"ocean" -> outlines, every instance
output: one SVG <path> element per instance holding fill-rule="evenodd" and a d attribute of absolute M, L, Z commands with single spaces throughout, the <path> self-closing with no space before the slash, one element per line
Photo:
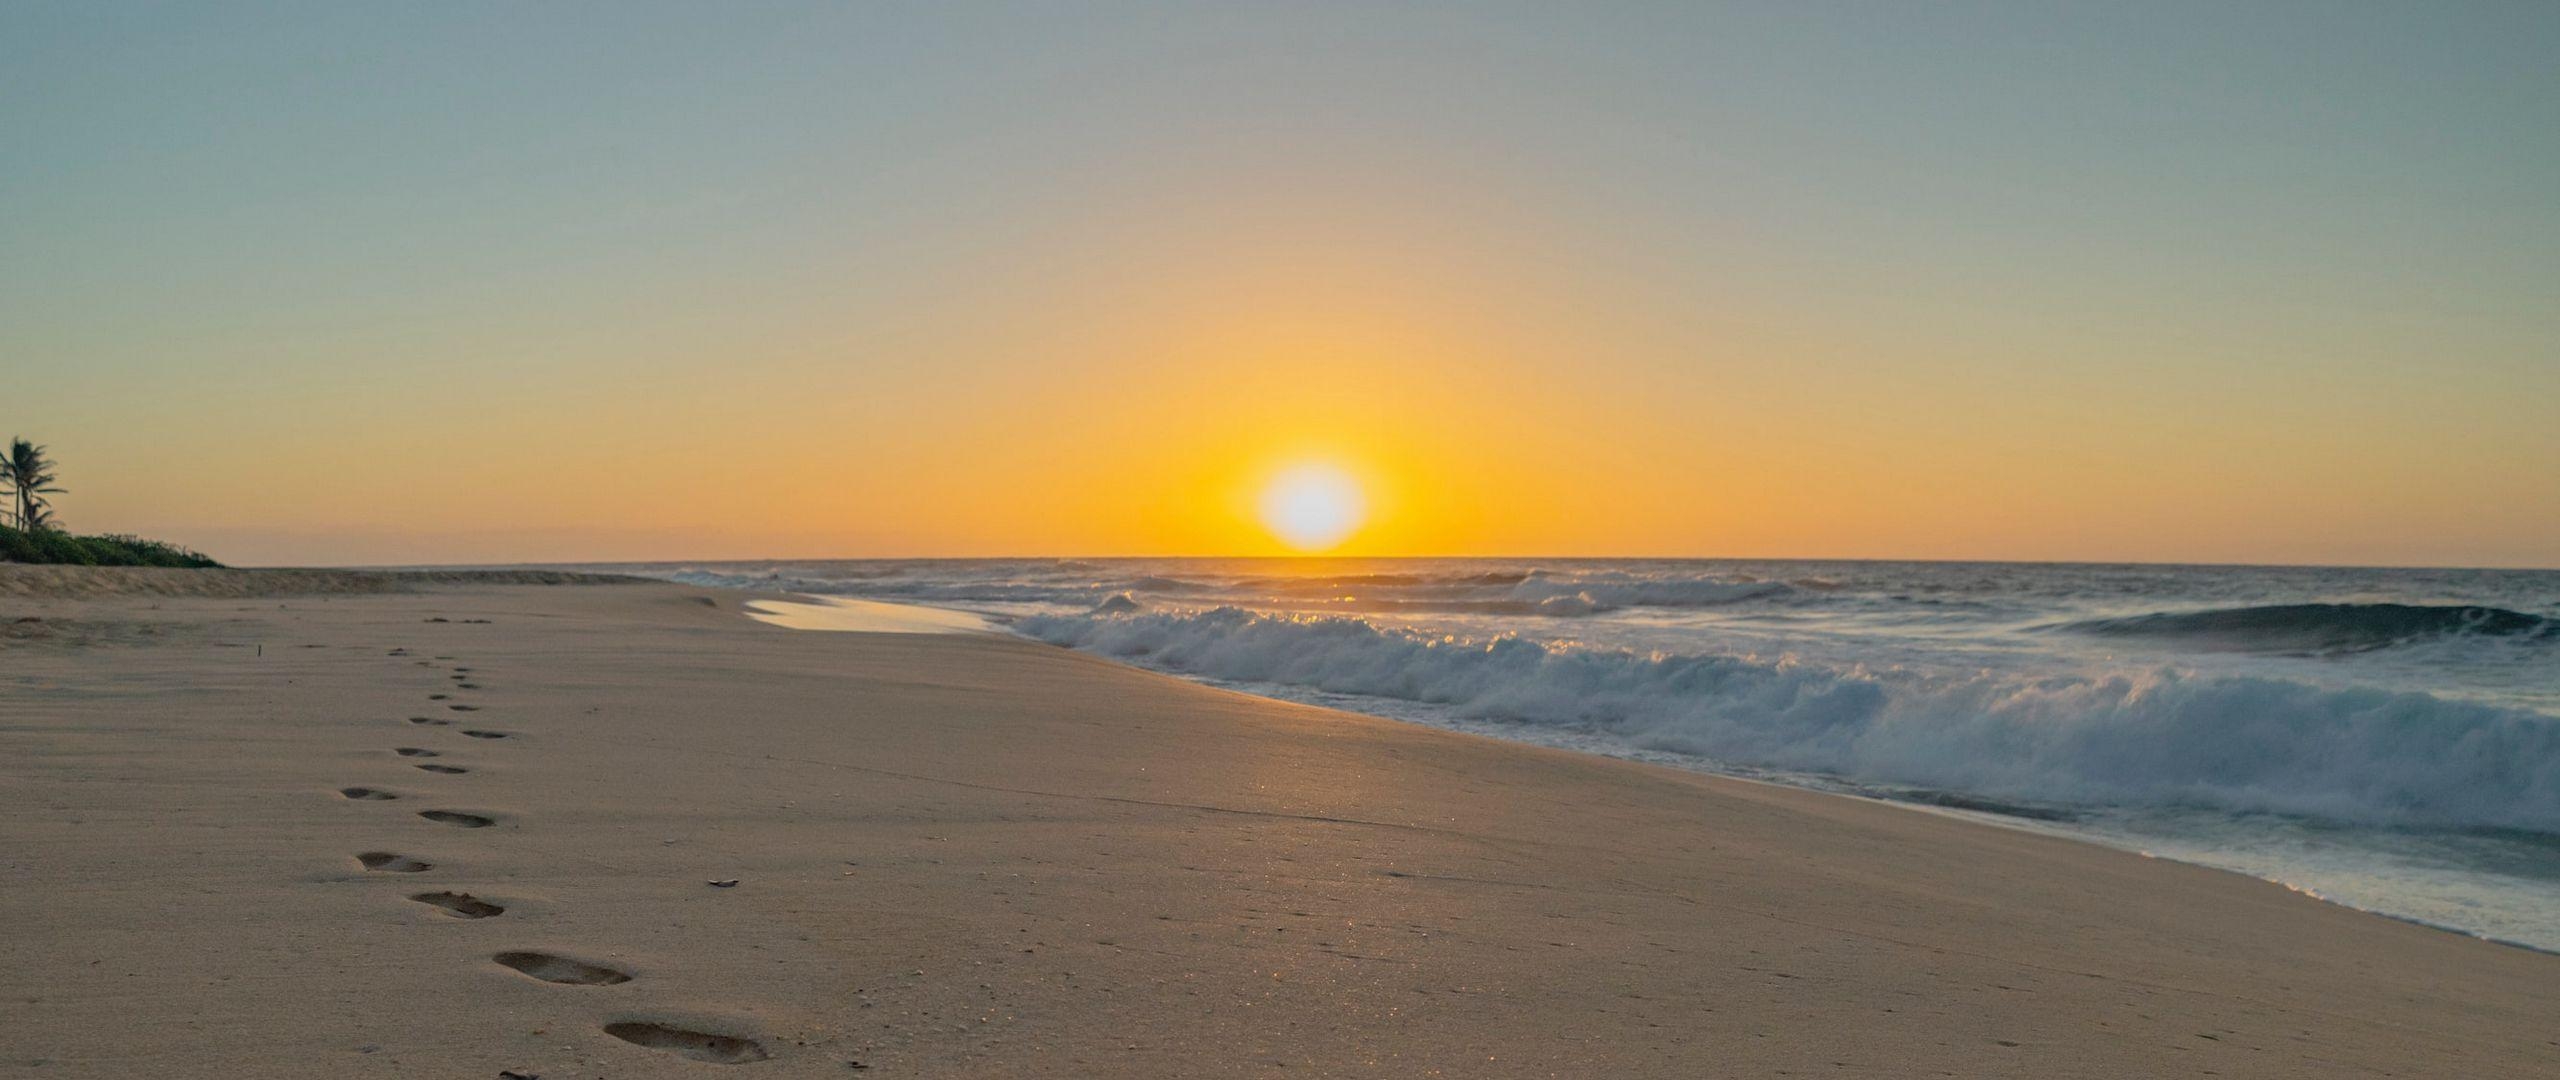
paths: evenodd
<path fill-rule="evenodd" d="M 983 613 L 1024 636 L 1232 689 L 1489 736 L 1873 798 L 2078 838 L 2267 878 L 2342 904 L 2520 946 L 2560 952 L 2560 572 L 2131 565 L 1546 559 L 1025 559 L 729 562 L 600 567 L 699 584 L 902 602 Z"/>

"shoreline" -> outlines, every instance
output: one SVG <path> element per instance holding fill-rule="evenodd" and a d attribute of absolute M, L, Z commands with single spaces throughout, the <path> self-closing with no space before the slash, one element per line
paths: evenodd
<path fill-rule="evenodd" d="M 1010 629 L 1008 620 L 970 609 L 907 601 L 861 599 L 817 593 L 791 593 L 794 606 L 846 606 L 966 616 L 974 625 L 927 619 L 911 621 L 877 613 L 850 613 L 844 618 L 776 616 L 768 610 L 774 601 L 750 601 L 751 615 L 776 625 L 803 632 L 941 633 L 995 633 L 1081 653 L 1124 667 L 1267 701 L 1327 709 L 1454 734 L 1610 760 L 1650 765 L 1724 780 L 1820 794 L 2081 843 L 2274 885 L 2325 904 L 2464 938 L 2543 955 L 2560 956 L 2560 950 L 2423 918 L 2355 904 L 2328 896 L 2309 885 L 2189 857 L 2169 855 L 2128 843 L 2111 843 L 2105 833 L 2072 830 L 2025 814 L 1854 790 L 1852 781 L 1828 777 L 1838 788 L 1725 771 L 1685 763 L 1677 754 L 1623 755 L 1575 746 L 1500 735 L 1455 725 L 1443 725 L 1387 713 L 1324 704 L 1253 689 L 1254 685 L 1155 668 L 1120 658 L 1040 641 Z M 1283 684 L 1261 684 L 1280 690 L 1293 689 Z"/>
<path fill-rule="evenodd" d="M 1671 770 L 1726 781 L 1844 799 L 1909 812 L 2045 837 L 2234 876 L 2244 880 L 2276 886 L 2323 904 L 2463 938 L 2542 955 L 2560 957 L 2560 950 L 2454 925 L 2340 900 L 2305 884 L 2207 861 L 2205 857 L 2167 854 L 2129 842 L 2110 842 L 2108 834 L 2070 829 L 2025 813 L 2011 813 L 1854 790 L 1854 782 L 1832 777 L 1814 777 L 1840 785 L 1833 787 L 1717 770 L 1676 760 L 1676 755 L 1635 756 L 1495 734 L 1456 725 L 1445 726 L 1385 713 L 1297 700 L 1275 694 L 1260 693 L 1220 680 L 1199 678 L 1103 656 L 1098 658 L 1132 669 L 1165 676 L 1259 699 L 1315 708 L 1330 709 L 1456 735 Z"/>
<path fill-rule="evenodd" d="M 398 592 L 30 599 L 0 578 L 0 599 L 44 622 L 4 643 L 17 690 L 0 704 L 0 799 L 17 836 L 1 895 L 0 984 L 23 1021 L 0 1033 L 0 1056 L 60 1075 L 493 1075 L 502 1068 L 620 1076 L 696 1075 L 659 1029 L 754 1044 L 752 1075 L 842 1075 L 849 1061 L 904 1075 L 1358 1073 L 1727 1075 L 1838 1071 L 2080 1077 L 2215 1069 L 2227 1075 L 2312 1076 L 2354 1066 L 2433 1073 L 2551 1075 L 2555 1048 L 2537 1005 L 2560 995 L 2552 956 L 2374 915 L 2241 875 L 1946 813 L 1475 736 L 1232 692 L 1035 642 L 955 635 L 807 634 L 756 623 L 741 611 L 757 594 L 665 585 L 420 584 Z M 495 958 L 523 952 L 625 974 L 617 985 L 565 985 Z M 412 898 L 465 892 L 506 912 L 464 919 Z M 436 864 L 413 874 L 363 867 L 367 851 Z"/>

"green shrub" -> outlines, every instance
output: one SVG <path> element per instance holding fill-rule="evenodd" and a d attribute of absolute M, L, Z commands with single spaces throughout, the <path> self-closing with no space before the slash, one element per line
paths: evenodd
<path fill-rule="evenodd" d="M 39 561 L 48 563 L 78 565 L 97 565 L 96 558 L 79 538 L 67 534 L 49 531 L 38 531 L 32 534 L 41 556 Z"/>
<path fill-rule="evenodd" d="M 218 562 L 198 552 L 167 543 L 124 534 L 109 534 L 87 539 L 92 545 L 116 548 L 123 558 L 132 560 L 121 565 L 204 568 L 219 567 Z"/>
<path fill-rule="evenodd" d="M 221 565 L 207 556 L 182 547 L 128 535 L 111 535 L 82 537 L 48 530 L 32 532 L 0 526 L 0 562 L 111 566 L 138 566 L 204 568 Z"/>

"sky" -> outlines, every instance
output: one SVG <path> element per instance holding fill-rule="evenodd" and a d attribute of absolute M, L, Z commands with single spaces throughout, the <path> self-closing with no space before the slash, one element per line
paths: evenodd
<path fill-rule="evenodd" d="M 1714 556 L 2560 566 L 2560 4 L 1729 4 L 100 4 L 17 1 L 0 7 L 0 426 L 52 448 L 70 528 L 167 537 L 245 565 L 993 555 L 1256 554 L 1285 550 L 1252 509 L 1271 478 L 1317 463 L 1358 479 L 1367 513 L 1343 554 Z"/>

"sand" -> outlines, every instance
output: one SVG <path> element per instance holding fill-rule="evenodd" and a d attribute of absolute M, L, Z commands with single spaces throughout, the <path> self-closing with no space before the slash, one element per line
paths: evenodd
<path fill-rule="evenodd" d="M 668 586 L 0 571 L 0 1072 L 46 1077 L 953 1076 L 2560 1076 L 2560 959 L 2349 911 L 2242 877 L 1891 806 L 1491 741 L 1220 692 L 1035 644 L 983 635 L 806 633 L 747 618 L 743 596 Z"/>

